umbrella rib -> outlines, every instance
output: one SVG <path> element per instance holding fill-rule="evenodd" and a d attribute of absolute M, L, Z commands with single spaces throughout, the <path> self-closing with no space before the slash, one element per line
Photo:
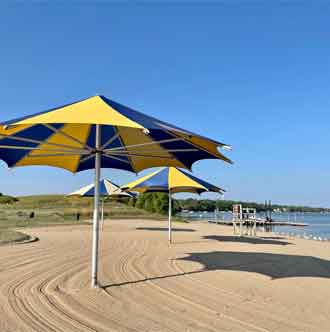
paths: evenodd
<path fill-rule="evenodd" d="M 108 158 L 120 161 L 128 164 L 130 165 L 132 164 L 128 161 L 124 159 L 116 157 L 117 156 L 107 155 L 109 154 L 104 154 L 102 155 Z"/>
<path fill-rule="evenodd" d="M 86 161 L 87 161 L 95 156 L 94 154 L 90 155 L 84 157 L 80 159 L 80 163 L 82 163 Z"/>
<path fill-rule="evenodd" d="M 10 139 L 25 142 L 32 143 L 41 144 L 59 147 L 67 148 L 72 150 L 87 151 L 80 148 L 68 145 L 43 141 L 21 137 L 16 136 L 12 135 L 4 135 L 0 134 L 0 138 Z"/>
<path fill-rule="evenodd" d="M 184 140 L 180 138 L 171 138 L 173 139 L 168 139 L 159 141 L 155 141 L 144 143 L 129 145 L 127 145 L 123 147 L 119 147 L 108 149 L 103 150 L 106 152 L 108 152 L 117 151 L 131 149 L 129 148 L 136 147 L 142 147 L 152 145 L 168 143 L 177 141 Z"/>
<path fill-rule="evenodd" d="M 128 152 L 127 154 L 119 154 L 119 156 L 137 157 L 154 158 L 175 159 L 173 158 L 175 157 L 170 157 L 167 155 L 162 155 L 164 156 L 158 155 L 148 155 L 133 153 Z M 106 157 L 107 156 L 111 156 L 116 155 L 116 153 L 110 152 L 105 152 Z"/>
<path fill-rule="evenodd" d="M 208 154 L 212 155 L 218 159 L 221 159 L 230 163 L 232 163 L 232 161 L 221 153 L 219 152 L 218 152 L 221 156 L 221 158 L 211 151 L 209 151 L 206 149 L 202 147 L 195 143 L 194 143 L 187 139 L 183 138 L 181 138 L 181 140 L 203 151 L 208 153 Z M 167 134 L 168 133 L 175 137 L 178 137 L 178 135 L 173 132 L 168 132 L 167 130 Z"/>
<path fill-rule="evenodd" d="M 140 152 L 147 153 L 151 153 L 160 152 L 156 150 L 129 150 L 127 151 L 109 151 L 109 153 L 114 154 L 118 154 L 137 153 L 142 153 Z M 167 152 L 194 152 L 198 151 L 198 149 L 166 149 Z"/>
<path fill-rule="evenodd" d="M 46 127 L 51 130 L 55 133 L 56 133 L 60 134 L 69 139 L 81 145 L 85 148 L 89 150 L 89 151 L 93 151 L 93 148 L 84 143 L 78 139 L 66 133 L 61 130 L 54 127 L 49 124 L 42 124 Z"/>
<path fill-rule="evenodd" d="M 27 150 L 32 151 L 32 150 L 57 152 L 61 153 L 72 153 L 84 155 L 85 154 L 90 154 L 88 153 L 90 152 L 81 150 L 79 153 L 79 151 L 71 150 L 67 150 L 51 149 L 35 147 L 16 146 L 4 145 L 0 145 L 0 149 L 12 149 L 23 150 Z"/>
<path fill-rule="evenodd" d="M 119 137 L 119 133 L 117 132 L 116 134 L 111 137 L 108 141 L 101 146 L 101 150 L 105 148 L 106 146 L 110 144 Z"/>
<path fill-rule="evenodd" d="M 118 139 L 121 145 L 121 148 L 125 150 L 117 150 L 120 151 L 125 151 L 126 153 L 127 149 L 126 151 L 126 146 L 124 142 L 122 137 L 119 132 L 118 127 L 115 127 L 116 130 L 118 134 Z M 127 158 L 131 167 L 133 171 L 137 174 L 132 158 L 129 156 L 127 156 Z"/>
<path fill-rule="evenodd" d="M 52 154 L 37 154 L 31 155 L 31 153 L 28 157 L 30 158 L 43 157 L 49 157 L 66 156 L 80 156 L 83 154 L 77 153 L 56 153 Z"/>

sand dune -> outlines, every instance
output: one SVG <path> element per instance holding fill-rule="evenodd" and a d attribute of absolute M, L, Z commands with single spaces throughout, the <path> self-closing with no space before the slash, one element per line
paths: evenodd
<path fill-rule="evenodd" d="M 39 242 L 24 245 L 0 247 L 0 331 L 48 331 L 154 331 L 330 331 L 330 243 L 293 239 L 286 239 L 269 234 L 263 239 L 240 239 L 232 236 L 231 228 L 205 224 L 175 224 L 174 244 L 168 247 L 165 222 L 130 220 L 107 221 L 101 237 L 101 265 L 100 278 L 104 288 L 93 290 L 89 288 L 91 233 L 91 226 L 61 227 L 29 229 L 28 233 L 40 238 Z"/>

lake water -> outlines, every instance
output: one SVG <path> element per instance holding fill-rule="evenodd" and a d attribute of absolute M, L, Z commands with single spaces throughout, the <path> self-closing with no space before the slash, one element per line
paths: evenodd
<path fill-rule="evenodd" d="M 276 221 L 296 222 L 301 223 L 306 223 L 310 225 L 306 227 L 282 226 L 274 226 L 273 231 L 286 234 L 303 236 L 312 238 L 315 237 L 330 240 L 330 214 L 312 213 L 272 213 L 272 218 Z M 217 217 L 220 220 L 232 220 L 232 213 L 228 212 L 218 212 L 217 216 L 213 213 L 197 212 L 192 213 L 181 213 L 181 216 L 190 221 L 205 220 L 216 220 Z M 257 216 L 260 217 L 264 217 L 264 213 Z"/>

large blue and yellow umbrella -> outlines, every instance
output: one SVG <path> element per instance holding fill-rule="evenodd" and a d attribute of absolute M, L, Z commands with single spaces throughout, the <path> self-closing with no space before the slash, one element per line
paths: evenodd
<path fill-rule="evenodd" d="M 10 168 L 31 165 L 48 165 L 66 169 L 74 173 L 89 169 L 95 169 L 95 192 L 93 232 L 92 273 L 92 285 L 97 287 L 99 219 L 99 191 L 100 171 L 102 167 L 126 170 L 136 173 L 146 168 L 158 166 L 172 166 L 190 169 L 195 161 L 203 159 L 220 159 L 231 163 L 217 148 L 227 148 L 227 145 L 196 134 L 148 116 L 102 96 L 95 96 L 83 100 L 35 114 L 5 122 L 0 123 L 0 159 L 4 160 Z"/>
<path fill-rule="evenodd" d="M 167 192 L 169 199 L 168 229 L 168 239 L 171 244 L 172 240 L 171 227 L 172 205 L 172 194 L 182 192 L 188 192 L 200 194 L 204 192 L 214 192 L 222 194 L 226 191 L 225 190 L 196 177 L 180 169 L 173 167 L 165 167 L 121 187 L 124 190 L 126 190 L 143 193 L 150 192 Z"/>

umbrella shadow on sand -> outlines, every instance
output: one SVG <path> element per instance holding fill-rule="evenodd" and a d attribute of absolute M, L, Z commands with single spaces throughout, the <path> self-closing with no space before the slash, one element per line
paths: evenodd
<path fill-rule="evenodd" d="M 168 228 L 164 227 L 137 227 L 136 230 L 140 230 L 155 231 L 164 231 L 168 232 Z M 197 231 L 195 229 L 183 228 L 171 228 L 172 232 L 193 232 Z"/>
<path fill-rule="evenodd" d="M 241 243 L 258 244 L 279 245 L 287 245 L 294 244 L 289 242 L 284 241 L 280 241 L 276 240 L 282 238 L 266 238 L 268 237 L 263 238 L 257 237 L 259 238 L 253 237 L 244 237 L 234 236 L 214 235 L 207 235 L 209 236 L 205 236 L 202 238 L 209 240 L 216 240 L 222 242 L 232 242 Z"/>
<path fill-rule="evenodd" d="M 233 271 L 239 271 L 256 273 L 264 275 L 274 279 L 296 277 L 307 277 L 330 278 L 330 261 L 320 258 L 312 256 L 289 255 L 268 253 L 250 252 L 218 252 L 194 253 L 190 253 L 188 256 L 178 259 L 182 261 L 196 262 L 203 265 L 202 271 L 209 271 L 220 270 L 224 271 L 228 270 Z"/>
<path fill-rule="evenodd" d="M 135 284 L 195 274 L 210 271 L 237 271 L 257 273 L 269 277 L 274 280 L 283 278 L 300 277 L 325 278 L 330 278 L 330 261 L 316 257 L 310 256 L 291 255 L 251 252 L 227 252 L 216 251 L 212 252 L 189 253 L 186 257 L 176 259 L 176 261 L 193 262 L 200 264 L 202 267 L 196 270 L 179 273 L 146 277 L 142 279 L 113 284 L 103 285 L 104 289 L 117 286 L 122 286 Z"/>

